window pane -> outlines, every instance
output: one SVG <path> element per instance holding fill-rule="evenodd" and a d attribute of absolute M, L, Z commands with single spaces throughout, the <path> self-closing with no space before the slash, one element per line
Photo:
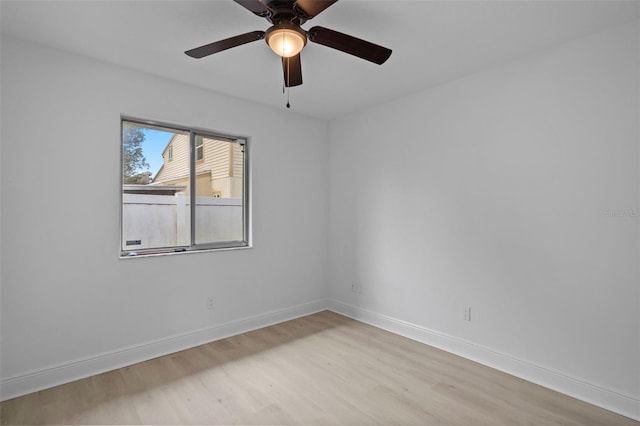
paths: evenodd
<path fill-rule="evenodd" d="M 204 156 L 203 141 L 203 137 L 201 136 L 196 136 L 196 153 L 195 157 L 196 161 L 203 160 Z"/>
<path fill-rule="evenodd" d="M 199 244 L 240 241 L 244 241 L 244 213 L 243 198 L 244 184 L 243 180 L 244 172 L 244 145 L 234 141 L 220 140 L 210 137 L 198 135 L 196 139 L 196 158 L 200 148 L 202 161 L 197 161 L 195 166 L 196 180 L 195 243 Z"/>
<path fill-rule="evenodd" d="M 187 246 L 191 244 L 189 195 L 190 181 L 189 133 L 168 128 L 123 121 L 122 148 L 122 250 L 129 252 L 138 250 Z"/>

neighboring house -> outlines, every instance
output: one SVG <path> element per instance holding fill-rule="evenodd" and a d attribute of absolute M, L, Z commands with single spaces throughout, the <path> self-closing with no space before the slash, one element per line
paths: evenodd
<path fill-rule="evenodd" d="M 209 196 L 225 198 L 241 198 L 243 189 L 242 179 L 243 173 L 243 147 L 237 143 L 196 136 L 196 196 Z M 151 183 L 153 185 L 186 186 L 185 194 L 189 194 L 189 134 L 175 134 L 163 151 L 163 164 Z"/>

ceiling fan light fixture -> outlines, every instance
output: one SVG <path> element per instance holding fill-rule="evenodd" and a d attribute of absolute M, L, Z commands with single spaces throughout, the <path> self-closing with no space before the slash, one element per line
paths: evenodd
<path fill-rule="evenodd" d="M 292 25 L 280 25 L 278 26 L 274 26 L 267 30 L 265 38 L 267 43 L 274 52 L 278 55 L 285 58 L 295 56 L 300 53 L 306 44 L 307 40 L 306 35 L 298 28 Z"/>

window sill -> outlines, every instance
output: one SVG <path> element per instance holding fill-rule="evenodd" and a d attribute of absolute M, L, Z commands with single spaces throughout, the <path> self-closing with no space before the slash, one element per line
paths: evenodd
<path fill-rule="evenodd" d="M 156 257 L 179 255 L 191 254 L 198 253 L 217 252 L 222 251 L 243 250 L 252 248 L 251 244 L 245 246 L 225 247 L 219 247 L 213 248 L 174 250 L 162 250 L 147 252 L 139 253 L 132 255 L 131 253 L 127 254 L 121 254 L 118 258 L 123 260 L 130 259 Z"/>

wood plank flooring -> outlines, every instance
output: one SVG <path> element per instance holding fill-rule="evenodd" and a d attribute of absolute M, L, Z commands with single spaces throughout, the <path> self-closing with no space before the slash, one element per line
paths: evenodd
<path fill-rule="evenodd" d="M 640 425 L 635 421 L 445 352 L 341 316 L 332 312 L 320 313 L 229 338 L 4 402 L 0 406 L 2 424 L 278 424 L 351 425 L 388 424 L 427 425 Z"/>

